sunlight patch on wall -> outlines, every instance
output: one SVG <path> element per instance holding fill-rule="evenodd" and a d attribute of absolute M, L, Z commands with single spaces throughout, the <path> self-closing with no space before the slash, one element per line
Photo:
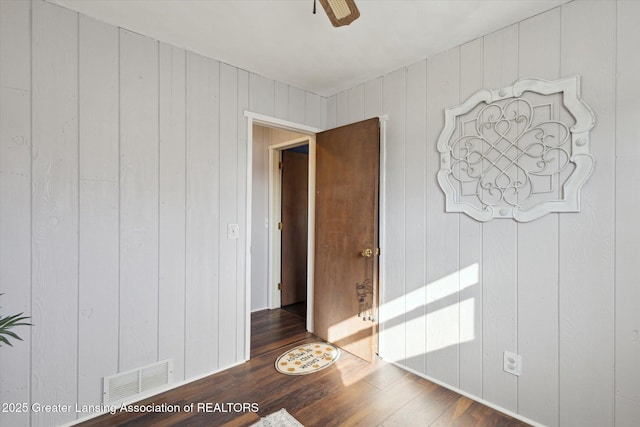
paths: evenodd
<path fill-rule="evenodd" d="M 427 284 L 402 296 L 380 305 L 380 353 L 383 358 L 390 361 L 399 361 L 462 343 L 475 340 L 476 299 L 464 297 L 461 292 L 479 283 L 479 264 L 475 263 Z M 409 335 L 399 340 L 398 335 L 410 331 L 420 331 L 423 330 L 425 335 L 414 339 Z M 385 348 L 391 343 L 404 341 L 404 349 Z"/>
<path fill-rule="evenodd" d="M 380 355 L 385 361 L 400 362 L 463 343 L 475 340 L 477 303 L 477 299 L 463 292 L 479 283 L 479 264 L 475 263 L 412 291 L 401 297 L 395 298 L 381 305 L 379 312 L 381 316 L 379 333 Z M 333 332 L 342 331 L 337 340 L 346 339 L 353 341 L 358 340 L 358 330 L 350 334 L 345 332 L 344 327 L 348 319 L 329 328 Z M 346 371 L 342 379 L 345 387 L 361 379 L 348 375 Z M 390 350 L 384 346 L 394 346 Z M 372 365 L 372 371 L 377 368 Z M 413 332 L 417 336 L 410 336 Z M 398 343 L 398 347 L 391 344 Z"/>

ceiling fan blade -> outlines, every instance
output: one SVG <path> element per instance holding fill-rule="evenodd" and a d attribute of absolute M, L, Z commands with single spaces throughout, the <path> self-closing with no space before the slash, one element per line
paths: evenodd
<path fill-rule="evenodd" d="M 319 0 L 331 22 L 334 27 L 348 25 L 359 17 L 360 15 L 359 11 L 355 4 L 355 0 Z"/>

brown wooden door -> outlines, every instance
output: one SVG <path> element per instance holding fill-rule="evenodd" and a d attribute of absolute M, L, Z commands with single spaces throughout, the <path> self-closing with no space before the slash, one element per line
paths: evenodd
<path fill-rule="evenodd" d="M 282 240 L 281 247 L 281 305 L 286 306 L 306 300 L 307 270 L 308 214 L 308 154 L 290 151 L 282 151 L 282 219 L 283 227 L 281 235 Z"/>
<path fill-rule="evenodd" d="M 379 119 L 376 118 L 319 133 L 316 138 L 316 192 L 314 286 L 314 329 L 318 336 L 367 361 L 373 361 L 377 349 L 377 325 L 376 321 L 378 273 L 377 241 L 378 235 L 379 131 Z M 368 257 L 361 254 L 368 249 L 373 253 Z"/>

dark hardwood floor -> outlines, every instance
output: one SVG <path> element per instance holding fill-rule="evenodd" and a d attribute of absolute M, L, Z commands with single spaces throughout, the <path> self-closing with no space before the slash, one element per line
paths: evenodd
<path fill-rule="evenodd" d="M 280 309 L 281 310 L 264 310 L 252 313 L 251 320 L 251 350 L 250 354 L 252 359 L 258 356 L 297 342 L 314 336 L 306 330 L 305 319 L 288 311 Z"/>
<path fill-rule="evenodd" d="M 99 417 L 81 424 L 87 426 L 247 426 L 269 414 L 284 408 L 307 427 L 346 426 L 354 425 L 387 427 L 430 426 L 500 426 L 511 427 L 527 425 L 474 401 L 380 360 L 370 364 L 343 351 L 335 364 L 317 373 L 299 376 L 289 376 L 278 373 L 273 366 L 276 358 L 288 349 L 302 343 L 317 341 L 316 337 L 305 331 L 304 319 L 284 310 L 265 310 L 252 314 L 252 348 L 250 361 L 143 401 L 138 405 L 176 405 L 176 412 L 140 413 L 119 413 Z M 185 411 L 191 404 L 194 411 Z"/>
<path fill-rule="evenodd" d="M 296 303 L 289 305 L 280 307 L 282 308 L 282 309 L 306 319 L 307 304 L 306 300 L 301 302 Z"/>

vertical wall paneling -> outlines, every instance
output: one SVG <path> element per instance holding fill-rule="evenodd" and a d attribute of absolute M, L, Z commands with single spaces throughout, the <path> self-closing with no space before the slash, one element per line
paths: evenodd
<path fill-rule="evenodd" d="M 278 128 L 267 128 L 269 136 L 268 139 L 268 145 L 278 144 L 286 142 L 305 136 L 304 134 L 300 134 L 296 132 Z M 267 155 L 268 158 L 268 152 Z"/>
<path fill-rule="evenodd" d="M 636 19 L 640 14 L 640 2 L 618 2 L 617 19 L 618 40 L 617 55 L 616 136 L 616 246 L 615 250 L 616 256 L 616 335 L 615 361 L 616 373 L 615 381 L 616 391 L 615 414 L 616 426 L 631 425 L 640 419 L 640 370 L 638 364 L 640 360 L 640 287 L 638 287 L 638 247 L 640 240 L 640 229 L 637 224 L 637 214 L 640 210 L 640 172 L 638 168 L 640 161 L 640 129 L 636 121 L 640 114 L 640 86 L 637 79 L 640 74 L 640 58 L 637 54 L 637 49 L 640 44 L 640 28 Z"/>
<path fill-rule="evenodd" d="M 517 282 L 516 273 L 517 226 L 515 221 L 510 219 L 496 219 L 483 225 L 483 364 L 483 398 L 517 413 L 517 377 L 503 371 L 503 351 L 517 352 Z M 483 63 L 484 68 L 483 72 L 484 84 L 486 88 L 496 89 L 513 84 L 518 78 L 518 26 L 515 25 L 484 37 Z"/>
<path fill-rule="evenodd" d="M 238 73 L 237 68 L 224 64 L 220 64 L 220 105 L 225 107 L 220 109 L 220 159 L 225 159 L 219 163 L 220 197 L 220 259 L 219 263 L 220 267 L 219 294 L 218 300 L 219 308 L 219 364 L 221 369 L 230 366 L 243 355 L 236 354 L 236 340 L 241 339 L 236 334 L 236 323 L 238 319 L 235 315 L 236 304 L 237 274 L 237 247 L 239 239 L 230 239 L 227 235 L 228 224 L 238 224 L 238 217 L 237 204 L 232 202 L 239 194 L 238 181 L 238 127 L 237 123 L 238 117 L 237 105 Z"/>
<path fill-rule="evenodd" d="M 517 248 L 518 318 L 518 340 L 517 349 L 523 360 L 523 370 L 518 380 L 518 410 L 523 416 L 539 421 L 548 426 L 558 425 L 558 267 L 559 263 L 558 244 L 558 224 L 559 214 L 549 214 L 537 220 L 524 224 L 518 224 Z M 521 78 L 530 77 L 551 80 L 560 79 L 560 7 L 522 22 L 519 27 L 519 73 Z M 557 107 L 553 119 L 560 119 Z M 541 103 L 549 101 L 541 99 Z"/>
<path fill-rule="evenodd" d="M 199 373 L 212 371 L 219 366 L 219 259 L 219 240 L 220 236 L 219 171 L 220 164 L 219 151 L 219 63 L 195 54 L 187 53 L 187 171 L 186 264 L 187 271 L 186 296 L 186 377 L 191 377 Z"/>
<path fill-rule="evenodd" d="M 405 282 L 407 298 L 405 302 L 406 342 L 405 364 L 416 371 L 425 373 L 426 349 L 426 337 L 424 333 L 426 325 L 426 262 L 427 257 L 426 246 L 426 185 L 427 181 L 425 163 L 429 146 L 426 134 L 427 60 L 408 66 L 406 78 L 406 111 L 405 130 L 406 134 L 405 145 L 405 180 L 406 194 L 412 194 L 405 201 L 405 223 L 412 225 L 405 228 Z"/>
<path fill-rule="evenodd" d="M 78 14 L 44 2 L 33 2 L 32 121 L 33 125 L 32 198 L 32 320 L 36 326 L 32 328 L 32 362 L 31 395 L 34 402 L 71 404 L 77 401 L 78 298 Z M 33 413 L 31 422 L 36 425 L 64 423 L 76 417 L 71 413 Z"/>
<path fill-rule="evenodd" d="M 91 404 L 102 399 L 102 377 L 118 372 L 118 351 L 105 351 L 105 348 L 118 349 L 119 275 L 119 105 L 118 75 L 119 34 L 116 28 L 80 15 L 79 26 L 79 186 L 79 345 L 78 390 L 79 404 Z"/>
<path fill-rule="evenodd" d="M 0 294 L 0 305 L 3 315 L 22 312 L 31 316 L 31 144 L 31 28 L 30 1 L 0 1 Z M 0 402 L 24 402 L 29 400 L 30 383 L 24 380 L 31 377 L 30 366 L 31 351 L 30 347 L 32 327 L 21 327 L 17 332 L 24 341 L 16 343 L 12 349 L 0 351 Z M 29 413 L 0 412 L 0 425 L 20 426 L 29 424 Z"/>
<path fill-rule="evenodd" d="M 459 215 L 460 237 L 459 251 L 460 263 L 460 338 L 459 357 L 460 361 L 459 388 L 476 396 L 482 396 L 482 326 L 483 322 L 482 311 L 482 224 L 466 215 Z M 460 47 L 460 69 L 459 102 L 462 103 L 477 91 L 483 89 L 483 39 L 479 38 Z"/>
<path fill-rule="evenodd" d="M 324 112 L 326 108 L 323 102 L 324 99 L 318 95 L 312 94 L 305 91 L 305 121 L 302 123 L 319 129 L 323 129 L 325 125 Z"/>
<path fill-rule="evenodd" d="M 336 127 L 337 119 L 337 95 L 332 95 L 327 101 L 326 125 L 326 128 L 329 129 Z"/>
<path fill-rule="evenodd" d="M 247 110 L 289 119 L 322 127 L 327 121 L 327 99 L 98 21 L 45 1 L 0 0 L 0 287 L 2 311 L 30 315 L 35 326 L 19 328 L 24 341 L 0 352 L 0 401 L 71 405 L 96 405 L 102 402 L 102 377 L 167 358 L 174 360 L 174 381 L 184 381 L 243 361 L 248 347 L 246 275 L 247 192 Z M 42 412 L 28 414 L 0 412 L 0 425 L 59 425 L 90 414 Z M 264 129 L 262 143 L 295 134 Z M 227 239 L 227 224 L 239 224 L 240 239 Z"/>
<path fill-rule="evenodd" d="M 274 97 L 274 109 L 273 116 L 277 118 L 285 119 L 286 120 L 290 113 L 289 108 L 289 87 L 287 84 L 279 82 L 275 82 Z"/>
<path fill-rule="evenodd" d="M 250 91 L 249 96 L 249 101 L 250 111 L 269 116 L 275 116 L 275 82 L 254 73 L 250 73 L 249 80 L 249 87 Z M 278 100 L 285 99 L 289 99 L 283 97 L 282 86 L 278 85 Z M 281 100 L 278 104 L 279 105 L 278 112 L 283 114 L 289 110 L 280 105 Z"/>
<path fill-rule="evenodd" d="M 614 290 L 614 255 L 615 135 L 615 2 L 588 1 L 567 4 L 562 7 L 561 60 L 561 75 L 581 74 L 582 96 L 595 113 L 597 122 L 590 134 L 590 148 L 596 162 L 594 172 L 581 191 L 581 211 L 579 215 L 560 215 L 560 258 L 559 325 L 560 425 L 604 426 L 613 424 L 614 412 Z"/>
<path fill-rule="evenodd" d="M 440 158 L 437 149 L 437 140 L 444 125 L 444 107 L 457 105 L 459 97 L 459 47 L 433 57 L 427 61 L 427 132 L 428 150 L 426 160 L 426 228 L 427 232 L 426 247 L 426 323 L 427 339 L 426 374 L 457 387 L 459 372 L 459 284 L 460 280 L 459 249 L 459 214 L 446 213 L 444 195 L 437 182 L 437 173 L 440 168 Z"/>
<path fill-rule="evenodd" d="M 47 2 L 2 0 L 0 4 L 0 286 L 2 310 L 25 311 L 36 325 L 19 331 L 24 340 L 0 354 L 0 401 L 28 401 L 46 404 L 100 403 L 101 376 L 168 357 L 174 358 L 176 380 L 189 379 L 241 361 L 246 353 L 245 230 L 247 158 L 245 110 L 320 127 L 335 127 L 366 117 L 388 114 L 385 217 L 382 277 L 380 351 L 385 357 L 545 425 L 630 426 L 640 417 L 637 272 L 638 160 L 638 83 L 639 3 L 628 1 L 575 1 L 413 65 L 326 98 L 98 22 Z M 594 173 L 583 188 L 581 213 L 551 214 L 526 225 L 499 219 L 481 225 L 463 215 L 443 213 L 443 195 L 435 180 L 438 159 L 435 144 L 442 127 L 443 109 L 460 102 L 480 88 L 500 88 L 524 77 L 553 78 L 582 75 L 582 96 L 597 116 L 590 143 L 596 163 Z M 37 413 L 22 415 L 0 413 L 0 425 L 57 425 L 73 420 L 77 414 Z M 523 356 L 523 372 L 519 379 L 502 371 L 502 352 L 515 350 Z M 227 223 L 240 225 L 240 240 L 226 239 Z M 274 135 L 266 129 L 255 134 L 266 145 Z M 264 218 L 253 218 L 253 229 L 265 228 Z"/>
<path fill-rule="evenodd" d="M 404 173 L 405 151 L 406 82 L 406 69 L 403 68 L 385 76 L 383 82 L 383 109 L 390 117 L 387 127 L 387 138 L 385 197 L 385 230 L 381 231 L 385 236 L 384 275 L 381 279 L 384 283 L 384 294 L 380 296 L 384 302 L 380 309 L 381 332 L 379 345 L 384 348 L 386 360 L 401 361 L 405 359 L 405 264 L 405 180 Z"/>
<path fill-rule="evenodd" d="M 237 172 L 238 180 L 237 186 L 238 190 L 237 203 L 238 220 L 240 235 L 237 245 L 236 314 L 237 319 L 236 328 L 236 352 L 238 360 L 244 360 L 244 356 L 248 351 L 250 337 L 244 337 L 248 320 L 247 315 L 250 310 L 250 304 L 247 304 L 246 285 L 246 238 L 248 234 L 247 209 L 247 168 L 252 166 L 248 164 L 247 141 L 247 120 L 243 113 L 249 109 L 249 73 L 243 70 L 238 70 L 237 105 L 237 138 L 238 148 L 237 158 L 238 168 Z"/>
<path fill-rule="evenodd" d="M 360 85 L 348 90 L 348 123 L 354 123 L 365 119 L 364 112 L 364 85 Z"/>
<path fill-rule="evenodd" d="M 252 211 L 251 258 L 251 310 L 254 311 L 268 308 L 268 221 L 269 217 L 268 210 L 268 146 L 270 142 L 270 129 L 254 124 L 253 128 L 252 155 L 252 191 L 251 195 L 252 201 L 251 207 Z"/>
<path fill-rule="evenodd" d="M 315 110 L 307 110 L 307 115 L 309 123 L 317 122 L 317 125 L 311 125 L 321 129 L 329 129 L 327 125 L 328 102 L 327 98 L 316 95 L 311 96 L 319 98 L 320 105 L 321 105 L 319 114 L 316 119 L 311 118 L 310 114 Z"/>
<path fill-rule="evenodd" d="M 378 78 L 364 83 L 364 118 L 376 117 L 376 116 L 380 117 L 384 115 L 383 106 L 383 78 Z"/>
<path fill-rule="evenodd" d="M 159 314 L 158 359 L 163 360 L 169 358 L 173 359 L 174 381 L 184 380 L 185 330 L 185 226 L 185 163 L 186 159 L 185 122 L 185 93 L 186 89 L 185 60 L 185 51 L 160 42 L 159 51 L 159 222 L 159 273 L 158 296 Z"/>
<path fill-rule="evenodd" d="M 349 123 L 349 108 L 348 91 L 344 91 L 336 94 L 336 121 L 335 126 L 338 127 Z"/>
<path fill-rule="evenodd" d="M 305 110 L 306 106 L 306 96 L 304 91 L 298 88 L 293 87 L 289 87 L 288 106 L 288 113 L 287 120 L 295 123 L 304 124 L 306 116 Z"/>
<path fill-rule="evenodd" d="M 3 87 L 9 87 L 20 90 L 29 91 L 31 87 L 31 15 L 31 5 L 21 0 L 2 1 L 0 23 L 0 46 L 2 50 L 3 60 L 0 64 L 0 73 Z"/>
<path fill-rule="evenodd" d="M 120 35 L 120 171 L 121 175 L 120 208 L 120 370 L 127 370 L 157 361 L 158 351 L 158 168 L 159 145 L 158 98 L 158 43 L 144 36 L 121 30 Z"/>

